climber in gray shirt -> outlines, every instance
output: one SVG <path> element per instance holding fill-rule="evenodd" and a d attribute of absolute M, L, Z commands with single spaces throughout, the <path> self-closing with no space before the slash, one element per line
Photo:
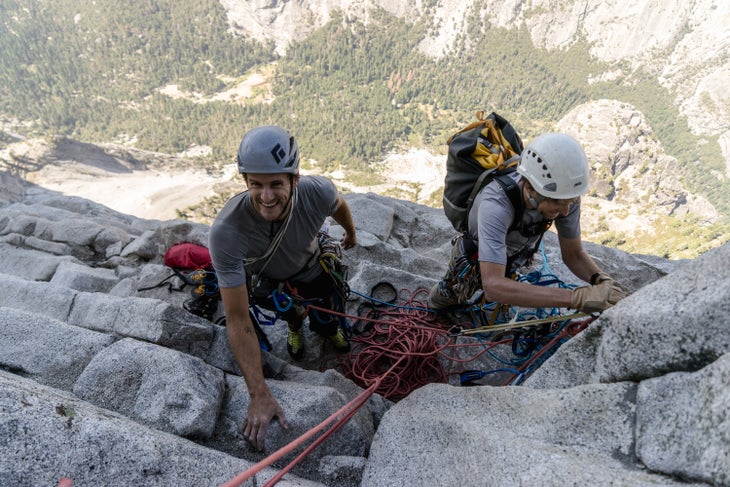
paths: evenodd
<path fill-rule="evenodd" d="M 249 392 L 250 400 L 242 427 L 244 437 L 255 448 L 263 451 L 268 424 L 276 417 L 283 427 L 287 427 L 284 412 L 269 390 L 263 375 L 260 349 L 254 324 L 249 313 L 250 300 L 266 309 L 276 309 L 276 293 L 285 282 L 297 291 L 297 296 L 309 300 L 317 300 L 323 307 L 331 309 L 334 284 L 319 262 L 319 232 L 330 215 L 345 231 L 340 244 L 347 250 L 357 244 L 356 231 L 349 207 L 330 180 L 322 176 L 299 176 L 300 155 L 295 138 L 279 126 L 259 126 L 246 133 L 239 147 L 237 158 L 239 172 L 243 174 L 248 190 L 233 197 L 228 201 L 211 226 L 209 244 L 213 265 L 217 275 L 225 311 L 228 340 Z M 339 352 L 348 352 L 351 346 L 339 327 L 339 321 L 326 313 L 309 313 L 310 329 L 326 338 Z M 302 326 L 307 310 L 301 306 L 292 306 L 281 315 L 289 324 L 287 349 L 294 360 L 301 359 L 304 345 Z"/>
<path fill-rule="evenodd" d="M 602 270 L 583 249 L 580 231 L 580 197 L 589 189 L 589 164 L 581 146 L 570 136 L 559 133 L 547 133 L 535 138 L 523 151 L 515 173 L 499 176 L 484 187 L 476 198 L 468 216 L 468 232 L 455 238 L 449 267 L 443 279 L 434 285 L 428 297 L 429 308 L 438 310 L 464 304 L 481 288 L 487 301 L 525 307 L 559 307 L 575 309 L 585 312 L 600 312 L 612 306 L 627 294 L 615 280 Z M 510 278 L 518 268 L 529 263 L 543 236 L 553 222 L 556 228 L 563 261 L 577 277 L 591 284 L 573 289 L 530 285 Z M 478 269 L 468 274 L 464 267 L 478 261 Z M 469 275 L 471 279 L 461 279 L 462 275 Z"/>

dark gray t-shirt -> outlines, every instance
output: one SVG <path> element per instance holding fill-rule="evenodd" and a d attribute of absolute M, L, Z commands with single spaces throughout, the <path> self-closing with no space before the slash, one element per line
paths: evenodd
<path fill-rule="evenodd" d="M 478 260 L 503 265 L 507 265 L 509 258 L 534 247 L 539 239 L 539 235 L 531 237 L 524 237 L 519 230 L 508 231 L 515 216 L 515 210 L 503 188 L 497 181 L 492 181 L 477 195 L 469 215 L 469 236 L 474 240 L 478 240 Z M 554 222 L 559 235 L 566 238 L 576 238 L 580 236 L 580 202 L 571 206 L 569 213 L 564 217 L 558 217 Z M 522 220 L 523 228 L 529 228 L 545 221 L 540 212 L 533 209 L 525 209 Z M 511 271 L 525 264 L 530 255 L 519 256 L 513 263 Z M 511 177 L 517 181 L 523 177 L 517 173 L 512 173 Z"/>
<path fill-rule="evenodd" d="M 329 179 L 319 176 L 302 176 L 297 184 L 298 201 L 288 227 L 279 246 L 261 275 L 266 278 L 281 281 L 293 278 L 303 282 L 309 282 L 321 273 L 321 267 L 317 265 L 318 247 L 317 234 L 328 216 L 332 215 L 338 203 L 338 192 L 335 186 Z M 283 222 L 268 222 L 256 214 L 247 191 L 230 198 L 212 224 L 209 236 L 209 245 L 212 261 L 221 287 L 227 288 L 240 286 L 246 282 L 246 275 L 259 272 L 265 261 L 259 261 L 244 270 L 244 259 L 259 257 L 265 253 Z"/>

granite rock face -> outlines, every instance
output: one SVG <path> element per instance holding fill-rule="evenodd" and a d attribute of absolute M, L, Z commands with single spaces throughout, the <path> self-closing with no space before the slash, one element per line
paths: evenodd
<path fill-rule="evenodd" d="M 325 421 L 354 400 L 368 397 L 364 387 L 345 377 L 329 345 L 306 330 L 307 352 L 302 362 L 292 362 L 285 349 L 286 325 L 282 322 L 264 328 L 273 346 L 263 357 L 268 384 L 286 412 L 289 429 L 272 422 L 265 453 L 249 451 L 238 430 L 249 399 L 221 326 L 187 312 L 181 305 L 191 295 L 161 287 L 143 291 L 171 274 L 161 261 L 165 249 L 176 242 L 207 243 L 208 226 L 182 221 L 140 220 L 84 200 L 32 188 L 21 201 L 0 206 L 0 249 L 4 287 L 0 304 L 0 485 L 55 485 L 64 477 L 79 485 L 221 485 Z M 395 402 L 373 393 L 345 424 L 295 466 L 279 485 L 632 485 L 728 485 L 730 440 L 727 389 L 730 340 L 726 319 L 730 290 L 728 245 L 684 263 L 656 262 L 586 243 L 587 250 L 634 293 L 566 343 L 525 381 L 522 387 L 459 387 L 454 382 L 427 384 Z M 429 288 L 443 273 L 453 231 L 441 211 L 373 194 L 349 194 L 361 245 L 346 254 L 354 309 L 381 281 L 412 292 Z M 547 235 L 544 255 L 557 277 L 570 284 L 578 281 L 559 261 L 556 239 Z M 260 471 L 244 485 L 263 484 L 293 459 L 293 454 Z M 342 230 L 334 224 L 329 230 L 335 237 Z"/>

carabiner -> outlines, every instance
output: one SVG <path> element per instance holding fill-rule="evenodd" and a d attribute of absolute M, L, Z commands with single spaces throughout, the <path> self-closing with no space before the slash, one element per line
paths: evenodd
<path fill-rule="evenodd" d="M 290 310 L 294 303 L 294 299 L 289 295 L 285 292 L 277 289 L 275 289 L 271 295 L 273 302 L 276 308 L 280 312 L 286 312 Z"/>

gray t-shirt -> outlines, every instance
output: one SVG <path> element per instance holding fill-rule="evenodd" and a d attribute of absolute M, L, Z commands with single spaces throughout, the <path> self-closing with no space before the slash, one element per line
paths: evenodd
<path fill-rule="evenodd" d="M 261 276 L 272 280 L 281 281 L 294 278 L 302 282 L 309 282 L 322 272 L 316 260 L 319 253 L 317 234 L 328 216 L 332 215 L 338 203 L 338 191 L 330 180 L 321 176 L 304 176 L 299 179 L 297 190 L 299 195 L 297 204 L 294 208 L 292 218 L 279 246 Z M 238 287 L 246 282 L 246 275 L 259 272 L 266 261 L 259 261 L 244 270 L 244 259 L 263 256 L 283 222 L 269 222 L 257 215 L 247 191 L 230 198 L 212 224 L 209 236 L 209 248 L 219 284 L 223 288 Z"/>
<path fill-rule="evenodd" d="M 512 271 L 525 264 L 530 257 L 529 252 L 537 243 L 540 236 L 525 237 L 519 230 L 509 230 L 515 216 L 515 210 L 506 193 L 497 181 L 492 181 L 477 195 L 469 215 L 469 236 L 478 242 L 478 261 L 507 265 L 510 258 L 524 252 L 512 264 L 508 271 Z M 576 238 L 580 236 L 580 201 L 570 207 L 568 215 L 555 219 L 554 223 L 559 235 L 566 238 Z M 522 228 L 540 227 L 545 221 L 540 212 L 534 209 L 524 209 Z M 516 172 L 509 175 L 517 182 L 523 177 Z"/>

